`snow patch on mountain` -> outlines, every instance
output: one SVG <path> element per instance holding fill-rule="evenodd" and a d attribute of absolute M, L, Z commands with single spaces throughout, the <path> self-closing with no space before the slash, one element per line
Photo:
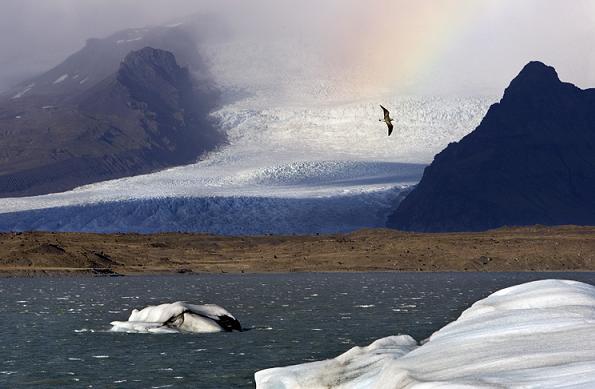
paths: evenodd
<path fill-rule="evenodd" d="M 57 78 L 53 83 L 55 85 L 61 83 L 66 80 L 69 76 L 68 74 L 63 74 L 63 75 Z"/>
<path fill-rule="evenodd" d="M 27 85 L 23 90 L 15 94 L 12 98 L 13 99 L 18 99 L 22 97 L 32 89 L 35 85 L 35 83 L 30 83 L 32 84 Z"/>

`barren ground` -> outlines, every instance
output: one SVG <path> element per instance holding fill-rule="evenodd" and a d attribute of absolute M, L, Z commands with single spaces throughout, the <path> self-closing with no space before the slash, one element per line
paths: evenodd
<path fill-rule="evenodd" d="M 595 271 L 595 227 L 536 227 L 506 228 L 480 233 L 458 233 L 424 234 L 381 229 L 363 230 L 352 233 L 314 236 L 285 236 L 229 237 L 200 234 L 171 233 L 146 235 L 126 234 L 47 233 L 41 232 L 0 234 L 0 275 L 105 274 L 122 274 L 181 273 L 200 272 L 225 273 L 371 271 Z"/>

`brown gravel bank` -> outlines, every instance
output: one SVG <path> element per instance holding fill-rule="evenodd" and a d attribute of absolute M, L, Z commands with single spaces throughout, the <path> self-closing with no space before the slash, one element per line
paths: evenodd
<path fill-rule="evenodd" d="M 537 226 L 525 228 L 506 228 L 480 233 L 419 234 L 382 229 L 361 230 L 353 233 L 313 236 L 284 236 L 228 237 L 199 234 L 172 233 L 147 235 L 125 234 L 46 233 L 41 232 L 0 234 L 0 275 L 42 276 L 56 274 L 132 274 L 210 272 L 216 273 L 265 272 L 366 271 L 595 271 L 595 227 L 566 226 L 553 228 Z"/>

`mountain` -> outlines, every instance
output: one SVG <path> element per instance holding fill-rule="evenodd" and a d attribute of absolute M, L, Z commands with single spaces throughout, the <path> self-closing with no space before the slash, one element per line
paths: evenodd
<path fill-rule="evenodd" d="M 0 195 L 5 197 L 40 194 L 67 190 L 88 183 L 149 172 L 169 166 L 190 163 L 203 153 L 212 149 L 225 140 L 208 117 L 218 97 L 210 85 L 196 87 L 188 69 L 179 66 L 174 55 L 168 51 L 147 47 L 129 53 L 116 67 L 116 71 L 104 77 L 110 66 L 113 58 L 97 62 L 98 69 L 92 69 L 92 57 L 82 54 L 98 43 L 88 43 L 86 48 L 65 61 L 58 72 L 54 69 L 34 80 L 35 87 L 0 103 Z M 66 71 L 74 63 L 91 66 L 71 77 L 56 79 L 65 85 L 54 92 L 45 80 L 53 78 L 52 73 Z M 90 80 L 82 84 L 76 81 L 82 78 Z"/>
<path fill-rule="evenodd" d="M 201 33 L 196 25 L 203 25 L 202 20 L 198 20 L 193 23 L 189 22 L 171 27 L 161 26 L 123 30 L 101 39 L 97 38 L 88 39 L 84 47 L 67 58 L 60 64 L 40 75 L 24 81 L 9 90 L 2 93 L 2 98 L 15 101 L 21 100 L 32 95 L 39 96 L 44 96 L 49 104 L 55 104 L 75 94 L 89 89 L 118 70 L 120 63 L 129 52 L 139 50 L 145 47 L 158 48 L 172 52 L 180 66 L 189 68 L 192 73 L 203 82 L 209 79 L 207 66 L 197 49 L 197 40 Z"/>
<path fill-rule="evenodd" d="M 22 83 L 0 96 L 0 197 L 14 197 L 59 192 L 89 183 L 155 171 L 163 168 L 192 162 L 225 141 L 209 115 L 219 103 L 219 93 L 197 48 L 200 22 L 124 30 L 102 39 L 90 39 L 83 48 L 49 71 Z"/>
<path fill-rule="evenodd" d="M 500 102 L 491 106 L 480 125 L 458 143 L 452 143 L 435 157 L 431 165 L 425 169 L 422 180 L 389 217 L 387 225 L 393 228 L 416 231 L 478 231 L 507 225 L 514 226 L 538 224 L 549 225 L 571 224 L 595 225 L 595 89 L 582 90 L 571 84 L 560 81 L 555 69 L 538 62 L 530 62 L 510 84 Z"/>

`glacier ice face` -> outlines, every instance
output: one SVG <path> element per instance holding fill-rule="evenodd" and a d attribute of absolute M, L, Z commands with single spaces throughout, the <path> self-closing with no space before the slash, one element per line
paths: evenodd
<path fill-rule="evenodd" d="M 323 197 L 299 198 L 228 196 L 189 197 L 141 199 L 44 209 L 0 215 L 0 230 L 7 231 L 42 230 L 48 231 L 113 232 L 206 232 L 225 235 L 301 234 L 345 232 L 368 227 L 384 226 L 387 215 L 399 198 L 402 187 L 383 191 L 346 193 L 341 195 Z"/>
<path fill-rule="evenodd" d="M 223 331 L 242 330 L 239 321 L 225 309 L 217 305 L 212 304 L 200 305 L 189 304 L 184 302 L 177 302 L 169 304 L 163 304 L 156 306 L 148 306 L 141 310 L 133 310 L 128 321 L 117 321 L 111 322 L 112 327 L 111 331 L 117 332 L 140 333 L 175 333 L 182 332 L 205 333 L 219 332 Z"/>
<path fill-rule="evenodd" d="M 456 320 L 435 333 L 422 346 L 417 346 L 412 338 L 405 336 L 390 337 L 379 340 L 364 348 L 357 347 L 334 359 L 300 365 L 263 370 L 255 374 L 257 388 L 360 388 L 365 387 L 386 388 L 518 388 L 595 387 L 595 287 L 580 282 L 560 280 L 543 280 L 503 289 L 476 303 L 468 309 Z"/>

